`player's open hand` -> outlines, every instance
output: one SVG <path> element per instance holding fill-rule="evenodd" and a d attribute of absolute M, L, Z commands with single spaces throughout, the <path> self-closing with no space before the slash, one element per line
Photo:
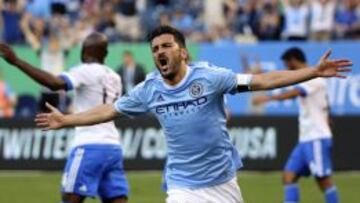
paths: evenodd
<path fill-rule="evenodd" d="M 4 58 L 7 62 L 11 64 L 15 62 L 17 59 L 17 57 L 14 51 L 7 45 L 3 43 L 0 43 L 0 57 Z"/>
<path fill-rule="evenodd" d="M 64 116 L 59 110 L 48 103 L 46 103 L 47 108 L 52 112 L 48 113 L 41 113 L 37 114 L 35 119 L 36 125 L 44 130 L 58 129 L 64 126 Z"/>
<path fill-rule="evenodd" d="M 260 105 L 265 103 L 269 101 L 269 97 L 265 95 L 256 95 L 258 96 L 254 96 L 252 99 L 252 104 L 255 105 Z"/>
<path fill-rule="evenodd" d="M 352 61 L 345 59 L 338 59 L 330 60 L 328 59 L 331 53 L 331 50 L 329 50 L 320 58 L 319 63 L 316 68 L 317 70 L 317 75 L 320 77 L 331 77 L 346 78 L 346 76 L 342 74 L 344 73 L 349 72 L 352 70 L 348 67 L 352 65 Z"/>

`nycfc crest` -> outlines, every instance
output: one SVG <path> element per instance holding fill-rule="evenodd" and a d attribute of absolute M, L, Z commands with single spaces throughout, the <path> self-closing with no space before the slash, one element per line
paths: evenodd
<path fill-rule="evenodd" d="M 198 98 L 198 97 L 202 96 L 204 89 L 202 84 L 200 83 L 194 82 L 196 83 L 191 84 L 190 88 L 189 89 L 190 96 L 194 98 Z"/>

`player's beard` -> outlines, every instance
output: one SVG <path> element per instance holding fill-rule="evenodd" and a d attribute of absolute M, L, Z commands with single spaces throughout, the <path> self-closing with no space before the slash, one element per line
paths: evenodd
<path fill-rule="evenodd" d="M 159 71 L 163 78 L 171 81 L 172 80 L 173 80 L 178 73 L 180 69 L 181 65 L 181 59 L 180 52 L 177 52 L 172 58 L 168 58 L 167 65 L 166 63 L 167 68 L 166 72 L 164 72 L 162 71 L 162 67 L 160 63 L 157 64 L 157 67 Z"/>

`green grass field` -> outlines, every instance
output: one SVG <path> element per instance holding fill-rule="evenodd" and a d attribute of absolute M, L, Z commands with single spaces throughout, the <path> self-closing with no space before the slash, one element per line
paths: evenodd
<path fill-rule="evenodd" d="M 57 203 L 60 201 L 59 194 L 59 184 L 61 176 L 60 173 L 20 172 L 0 172 L 0 203 Z M 278 203 L 282 202 L 282 189 L 280 173 L 265 173 L 241 172 L 238 176 L 243 195 L 246 203 Z M 130 203 L 158 203 L 165 202 L 165 194 L 160 191 L 161 172 L 128 172 L 128 178 L 130 183 L 131 189 Z M 360 172 L 347 172 L 345 173 L 337 173 L 334 177 L 340 194 L 341 202 L 348 203 L 356 203 L 360 202 Z M 310 178 L 300 180 L 301 196 L 301 203 L 319 203 L 324 202 L 323 197 L 312 179 Z M 88 199 L 85 203 L 94 203 L 100 201 Z"/>

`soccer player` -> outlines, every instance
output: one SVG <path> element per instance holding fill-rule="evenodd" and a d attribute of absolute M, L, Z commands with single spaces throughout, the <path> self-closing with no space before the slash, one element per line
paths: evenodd
<path fill-rule="evenodd" d="M 327 98 L 326 85 L 325 79 L 321 78 L 317 78 L 299 84 L 293 89 L 277 95 L 255 97 L 252 101 L 256 104 L 260 104 L 272 101 L 280 101 L 295 98 L 299 98 L 299 106 L 300 110 L 299 119 L 299 142 L 292 152 L 285 166 L 283 174 L 283 182 L 285 189 L 285 193 L 284 202 L 300 202 L 299 189 L 297 183 L 298 179 L 302 176 L 307 176 L 311 174 L 315 179 L 320 188 L 324 192 L 326 203 L 335 203 L 339 202 L 336 188 L 331 179 L 332 170 L 331 155 L 330 151 L 332 146 L 332 135 L 329 124 L 329 106 Z M 297 71 L 307 69 L 306 58 L 302 50 L 298 48 L 290 48 L 281 56 L 288 69 Z"/>
<path fill-rule="evenodd" d="M 109 121 L 121 115 L 134 116 L 150 112 L 156 116 L 160 123 L 166 136 L 168 157 L 167 157 L 165 178 L 167 185 L 167 203 L 183 203 L 192 202 L 201 203 L 205 202 L 220 203 L 242 203 L 243 201 L 236 177 L 236 170 L 241 165 L 241 161 L 232 144 L 227 130 L 224 106 L 224 94 L 228 93 L 232 94 L 243 91 L 267 89 L 275 88 L 319 77 L 328 77 L 341 76 L 340 72 L 349 71 L 346 67 L 352 63 L 347 60 L 327 60 L 329 52 L 323 57 L 315 68 L 309 68 L 293 71 L 281 71 L 256 75 L 235 74 L 230 70 L 213 66 L 206 62 L 187 64 L 188 54 L 184 36 L 177 30 L 168 26 L 160 26 L 150 34 L 149 40 L 153 57 L 157 70 L 147 76 L 146 80 L 139 84 L 127 95 L 118 98 L 114 104 L 105 104 L 85 112 L 74 114 L 64 115 L 55 108 L 49 105 L 51 113 L 38 114 L 35 120 L 38 126 L 47 129 L 56 129 L 64 127 L 90 125 Z"/>
<path fill-rule="evenodd" d="M 75 128 L 75 135 L 71 152 L 68 157 L 63 176 L 62 185 L 62 199 L 63 203 L 82 203 L 86 197 L 93 197 L 98 195 L 104 203 L 123 203 L 127 202 L 128 186 L 123 167 L 122 152 L 120 147 L 119 134 L 113 122 L 109 121 L 104 123 Z M 83 43 L 81 53 L 81 64 L 73 68 L 68 72 L 56 76 L 35 67 L 22 60 L 5 44 L 0 44 L 0 55 L 9 63 L 15 66 L 39 83 L 53 90 L 75 90 L 74 106 L 76 112 L 84 112 L 98 105 L 105 104 L 111 105 L 114 101 L 121 93 L 121 80 L 117 73 L 104 65 L 104 61 L 107 54 L 107 39 L 103 34 L 97 33 L 92 33 L 87 37 Z"/>

